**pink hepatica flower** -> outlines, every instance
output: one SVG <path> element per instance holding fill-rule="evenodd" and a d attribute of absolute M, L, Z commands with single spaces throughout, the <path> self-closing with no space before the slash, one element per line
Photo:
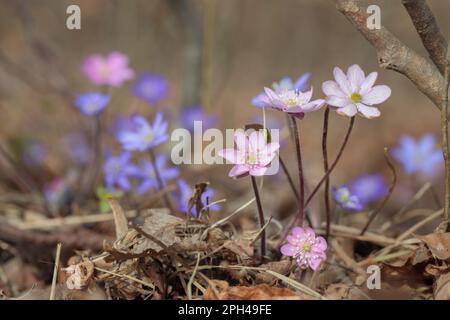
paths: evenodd
<path fill-rule="evenodd" d="M 297 89 L 284 89 L 275 91 L 271 89 L 266 87 L 264 88 L 266 95 L 267 104 L 274 108 L 293 115 L 300 118 L 303 118 L 304 114 L 308 112 L 312 112 L 317 110 L 323 106 L 325 101 L 322 99 L 318 99 L 311 102 L 313 91 L 312 87 L 309 91 L 303 92 Z"/>
<path fill-rule="evenodd" d="M 240 177 L 248 175 L 257 176 L 261 176 L 265 174 L 271 162 L 276 155 L 276 152 L 280 147 L 279 143 L 273 142 L 267 143 L 265 134 L 262 130 L 253 132 L 247 136 L 243 130 L 237 130 L 234 137 L 237 149 L 223 149 L 218 152 L 219 155 L 235 165 L 229 172 L 229 177 Z"/>
<path fill-rule="evenodd" d="M 98 85 L 107 85 L 115 87 L 121 86 L 123 82 L 132 78 L 133 78 L 134 74 L 133 70 L 128 67 L 129 60 L 127 55 L 119 52 L 112 52 L 105 57 L 99 54 L 89 55 L 84 61 L 81 67 L 82 71 L 93 84 Z"/>
<path fill-rule="evenodd" d="M 385 85 L 378 85 L 374 86 L 378 73 L 373 71 L 366 78 L 363 70 L 356 64 L 348 68 L 347 75 L 340 68 L 335 67 L 333 72 L 335 80 L 325 81 L 322 85 L 322 89 L 327 97 L 326 100 L 327 104 L 336 108 L 337 113 L 347 116 L 352 117 L 358 113 L 368 119 L 380 116 L 380 112 L 378 108 L 374 106 L 387 100 L 391 94 L 391 89 Z"/>
<path fill-rule="evenodd" d="M 318 236 L 316 238 L 315 232 L 310 228 L 306 228 L 294 227 L 291 234 L 287 236 L 288 243 L 282 246 L 280 250 L 283 255 L 293 257 L 300 268 L 305 269 L 309 266 L 312 270 L 316 270 L 319 267 L 320 263 L 326 259 L 326 254 L 327 244 L 325 238 Z"/>

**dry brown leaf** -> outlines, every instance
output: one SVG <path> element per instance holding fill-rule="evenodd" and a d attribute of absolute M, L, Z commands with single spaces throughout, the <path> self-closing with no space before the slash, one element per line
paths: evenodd
<path fill-rule="evenodd" d="M 286 259 L 284 260 L 271 262 L 261 265 L 260 267 L 265 269 L 270 270 L 283 275 L 287 275 L 291 269 L 292 265 L 292 260 L 290 259 Z M 266 272 L 261 272 L 256 274 L 256 281 L 259 283 L 269 283 L 273 284 L 275 281 L 279 280 L 278 278 Z"/>
<path fill-rule="evenodd" d="M 81 262 L 73 265 L 69 265 L 69 267 L 62 269 L 68 276 L 66 280 L 66 285 L 69 290 L 80 290 L 88 286 L 92 278 L 94 271 L 94 264 L 87 258 L 83 257 Z"/>
<path fill-rule="evenodd" d="M 169 247 L 181 240 L 176 231 L 177 226 L 185 222 L 183 219 L 170 215 L 162 211 L 155 209 L 151 209 L 143 224 L 142 229 L 144 231 L 148 234 L 156 238 L 168 247 Z M 150 239 L 142 238 L 133 249 L 133 253 L 141 253 L 151 249 L 158 253 L 164 249 Z"/>
<path fill-rule="evenodd" d="M 442 260 L 446 260 L 450 258 L 450 233 L 433 233 L 428 235 L 422 236 L 415 236 L 420 240 L 424 241 L 430 249 L 434 256 Z"/>
<path fill-rule="evenodd" d="M 436 300 L 450 300 L 450 272 L 439 276 L 439 277 L 435 285 L 434 296 Z"/>
<path fill-rule="evenodd" d="M 216 280 L 211 280 L 208 288 L 204 296 L 204 300 L 304 300 L 309 298 L 299 293 L 294 292 L 290 289 L 284 288 L 271 287 L 266 284 L 257 285 L 252 287 L 238 286 L 230 286 L 226 281 Z"/>

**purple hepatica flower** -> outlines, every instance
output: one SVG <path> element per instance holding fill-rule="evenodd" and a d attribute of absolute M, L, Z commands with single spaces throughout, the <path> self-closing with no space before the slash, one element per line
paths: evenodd
<path fill-rule="evenodd" d="M 325 81 L 322 85 L 322 89 L 327 97 L 326 100 L 327 104 L 336 108 L 337 113 L 347 116 L 352 117 L 358 113 L 368 119 L 380 116 L 380 110 L 373 105 L 380 104 L 387 100 L 391 94 L 391 89 L 385 85 L 374 85 L 377 78 L 377 72 L 372 72 L 366 78 L 363 70 L 356 64 L 348 68 L 347 75 L 340 68 L 336 67 L 333 70 L 335 81 Z"/>
<path fill-rule="evenodd" d="M 105 163 L 103 167 L 104 176 L 106 187 L 112 192 L 116 191 L 114 187 L 117 185 L 122 190 L 126 192 L 131 191 L 131 184 L 128 177 L 138 175 L 139 171 L 134 165 L 130 163 L 131 156 L 131 152 L 125 152 L 118 156 L 107 155 Z"/>
<path fill-rule="evenodd" d="M 426 176 L 431 176 L 436 172 L 438 168 L 444 161 L 442 151 L 436 147 L 436 138 L 431 134 L 426 134 L 417 141 L 412 136 L 403 136 L 400 140 L 399 146 L 392 150 L 392 156 L 402 164 L 403 169 L 407 174 L 420 173 L 424 174 Z"/>
<path fill-rule="evenodd" d="M 113 52 L 104 58 L 102 55 L 96 54 L 87 57 L 84 61 L 81 67 L 82 71 L 91 82 L 96 85 L 107 85 L 115 87 L 120 87 L 124 81 L 131 79 L 134 75 L 133 70 L 128 67 L 129 60 L 127 56 L 119 52 Z"/>
<path fill-rule="evenodd" d="M 316 235 L 313 229 L 309 228 L 294 227 L 291 234 L 287 236 L 288 243 L 281 247 L 281 253 L 286 256 L 292 256 L 300 268 L 305 269 L 309 267 L 313 270 L 316 270 L 319 266 L 326 258 L 327 242 L 323 237 Z"/>
<path fill-rule="evenodd" d="M 141 99 L 151 105 L 157 103 L 168 95 L 169 87 L 168 82 L 164 76 L 155 74 L 143 73 L 134 83 L 132 89 L 133 94 L 137 97 Z"/>
<path fill-rule="evenodd" d="M 191 106 L 182 109 L 180 116 L 180 123 L 182 127 L 192 132 L 194 131 L 194 121 L 202 121 L 202 128 L 205 130 L 214 127 L 217 122 L 217 117 L 214 115 L 209 115 L 203 112 L 202 108 L 199 106 Z"/>
<path fill-rule="evenodd" d="M 79 109 L 81 113 L 87 116 L 96 116 L 107 106 L 110 101 L 110 96 L 99 92 L 88 92 L 90 93 L 81 94 L 77 96 L 75 102 L 75 106 Z"/>
<path fill-rule="evenodd" d="M 275 142 L 267 143 L 265 133 L 261 130 L 252 132 L 248 137 L 242 130 L 237 130 L 234 137 L 237 149 L 223 149 L 218 152 L 219 156 L 234 164 L 233 168 L 229 171 L 229 176 L 237 178 L 247 176 L 245 175 L 260 176 L 265 175 L 270 164 L 276 155 L 277 151 L 280 147 L 279 143 Z"/>
<path fill-rule="evenodd" d="M 144 117 L 135 115 L 131 117 L 132 128 L 124 129 L 118 132 L 117 137 L 118 141 L 122 144 L 123 149 L 129 151 L 141 151 L 141 152 L 149 150 L 168 140 L 168 134 L 166 133 L 168 125 L 166 121 L 164 121 L 162 113 L 157 113 L 153 125 L 150 125 Z"/>
<path fill-rule="evenodd" d="M 88 163 L 91 158 L 90 149 L 84 136 L 78 133 L 72 133 L 64 137 L 63 142 L 65 150 L 67 154 L 75 163 L 83 165 Z"/>
<path fill-rule="evenodd" d="M 388 191 L 388 187 L 385 182 L 383 176 L 380 174 L 374 174 L 370 175 L 364 175 L 360 177 L 353 182 L 351 186 L 351 190 L 352 194 L 358 198 L 361 204 L 365 205 L 366 204 L 377 200 L 385 196 Z"/>
<path fill-rule="evenodd" d="M 141 182 L 137 189 L 138 194 L 142 194 L 146 192 L 152 188 L 157 188 L 158 186 L 154 169 L 152 163 L 147 160 L 143 159 L 140 161 L 139 172 L 139 177 L 141 178 Z M 156 157 L 156 166 L 161 178 L 164 183 L 171 179 L 176 178 L 179 174 L 179 170 L 173 167 L 167 168 L 166 165 L 166 155 L 161 154 Z"/>
<path fill-rule="evenodd" d="M 332 193 L 333 197 L 337 204 L 338 204 L 344 209 L 355 211 L 360 211 L 363 209 L 363 205 L 360 201 L 356 195 L 352 194 L 350 190 L 346 185 L 342 185 L 342 186 L 338 188 L 334 187 L 332 189 Z"/>
<path fill-rule="evenodd" d="M 298 90 L 302 92 L 306 91 L 308 88 L 308 82 L 311 75 L 310 73 L 305 73 L 297 79 L 295 84 L 291 78 L 287 77 L 282 78 L 279 82 L 274 82 L 272 85 L 272 89 L 276 92 L 280 92 L 284 90 Z M 264 90 L 252 99 L 252 104 L 256 107 L 260 108 L 265 107 L 269 107 L 270 103 L 266 94 Z"/>
<path fill-rule="evenodd" d="M 178 180 L 177 183 L 179 195 L 175 194 L 178 204 L 178 210 L 181 212 L 187 213 L 188 209 L 188 203 L 193 194 L 193 189 L 183 180 Z M 209 203 L 213 203 L 212 199 L 214 195 L 214 190 L 208 187 L 201 197 L 202 202 L 205 207 L 208 199 Z M 214 211 L 219 211 L 222 207 L 218 204 L 213 204 L 208 206 L 209 210 Z M 195 206 L 191 210 L 190 215 L 196 216 L 195 211 Z"/>
<path fill-rule="evenodd" d="M 323 99 L 319 99 L 311 101 L 313 91 L 312 87 L 309 91 L 303 92 L 297 89 L 288 90 L 286 89 L 275 91 L 269 88 L 264 88 L 265 92 L 267 96 L 267 100 L 270 107 L 290 114 L 302 119 L 305 113 L 316 111 L 323 106 L 325 102 Z"/>
<path fill-rule="evenodd" d="M 22 159 L 25 164 L 29 166 L 37 166 L 41 165 L 44 161 L 47 155 L 47 151 L 45 147 L 39 143 L 35 142 L 33 142 L 26 145 L 22 155 Z"/>

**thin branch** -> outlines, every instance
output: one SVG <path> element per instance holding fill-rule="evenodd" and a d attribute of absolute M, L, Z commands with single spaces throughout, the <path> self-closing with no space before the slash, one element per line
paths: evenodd
<path fill-rule="evenodd" d="M 330 110 L 329 110 L 328 105 L 325 110 L 324 117 L 323 127 L 322 144 L 322 149 L 324 165 L 324 172 L 327 173 L 329 168 L 328 157 L 327 146 L 328 126 L 329 118 L 329 114 Z M 330 179 L 328 174 L 325 181 L 324 200 L 326 219 L 326 239 L 328 239 L 330 232 L 330 223 L 331 221 L 330 210 L 329 191 Z"/>
<path fill-rule="evenodd" d="M 335 0 L 338 9 L 357 29 L 375 49 L 377 54 L 380 67 L 387 69 L 396 71 L 404 75 L 424 94 L 440 109 L 444 99 L 443 93 L 445 84 L 445 80 L 437 68 L 426 59 L 404 44 L 387 29 L 383 26 L 379 29 L 370 30 L 367 26 L 367 20 L 369 16 L 363 8 L 359 4 L 360 0 Z"/>
<path fill-rule="evenodd" d="M 448 123 L 447 119 L 448 109 L 448 103 L 449 95 L 448 91 L 450 83 L 450 51 L 446 53 L 445 76 L 444 98 L 441 111 L 441 125 L 442 145 L 443 155 L 445 162 L 445 178 L 444 201 L 444 221 L 447 221 L 449 218 L 450 204 L 450 156 L 448 136 Z"/>
<path fill-rule="evenodd" d="M 446 55 L 448 44 L 438 25 L 433 13 L 425 0 L 402 0 L 403 5 L 409 14 L 419 36 L 431 59 L 440 71 L 444 75 L 446 64 Z"/>

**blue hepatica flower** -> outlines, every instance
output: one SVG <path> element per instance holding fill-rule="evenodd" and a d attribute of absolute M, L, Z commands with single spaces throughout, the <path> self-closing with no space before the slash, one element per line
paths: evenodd
<path fill-rule="evenodd" d="M 135 96 L 151 105 L 157 103 L 168 95 L 169 87 L 168 82 L 164 76 L 155 74 L 148 73 L 144 73 L 135 81 L 132 87 L 132 91 Z"/>
<path fill-rule="evenodd" d="M 287 77 L 282 78 L 279 82 L 274 82 L 272 85 L 272 89 L 277 93 L 278 93 L 284 90 L 291 90 L 295 89 L 304 92 L 309 88 L 308 82 L 311 75 L 310 73 L 304 73 L 294 82 L 291 78 Z M 256 96 L 252 100 L 252 105 L 259 108 L 268 107 L 270 104 L 264 91 L 262 91 Z"/>
<path fill-rule="evenodd" d="M 175 195 L 176 199 L 178 203 L 178 208 L 179 212 L 187 213 L 188 209 L 188 203 L 193 194 L 193 189 L 183 180 L 178 180 L 177 183 L 179 193 Z M 210 204 L 213 202 L 214 190 L 208 187 L 202 195 L 201 200 L 205 206 L 208 198 Z M 214 204 L 207 207 L 212 211 L 219 211 L 222 207 L 218 204 Z M 195 207 L 191 209 L 190 215 L 196 216 Z"/>
<path fill-rule="evenodd" d="M 141 152 L 149 150 L 168 140 L 168 136 L 167 132 L 168 123 L 164 121 L 162 113 L 157 113 L 153 125 L 150 125 L 144 117 L 135 115 L 131 117 L 131 127 L 120 130 L 117 134 L 117 140 L 121 143 L 124 150 L 131 151 L 141 151 Z"/>
<path fill-rule="evenodd" d="M 91 157 L 90 149 L 85 138 L 82 134 L 78 133 L 71 133 L 63 138 L 63 143 L 66 154 L 76 163 L 82 165 L 88 163 Z"/>
<path fill-rule="evenodd" d="M 392 156 L 401 163 L 403 169 L 407 174 L 420 173 L 427 176 L 431 176 L 436 173 L 437 170 L 444 160 L 443 158 L 442 151 L 436 147 L 436 138 L 431 134 L 426 134 L 416 141 L 412 136 L 405 136 L 401 137 L 399 146 L 392 150 Z"/>
<path fill-rule="evenodd" d="M 22 159 L 26 165 L 31 166 L 37 166 L 41 165 L 44 161 L 47 155 L 47 151 L 45 147 L 41 144 L 36 142 L 33 142 L 26 145 L 22 155 Z"/>
<path fill-rule="evenodd" d="M 363 205 L 360 201 L 356 195 L 352 194 L 350 190 L 346 185 L 343 185 L 338 188 L 334 187 L 332 189 L 332 193 L 333 197 L 337 204 L 341 206 L 344 209 L 355 211 L 359 211 L 363 209 Z"/>
<path fill-rule="evenodd" d="M 106 160 L 103 169 L 104 177 L 106 186 L 111 192 L 115 192 L 115 186 L 118 186 L 122 190 L 126 192 L 131 191 L 131 184 L 129 178 L 137 175 L 140 171 L 134 165 L 130 163 L 131 156 L 131 152 L 125 152 L 118 156 L 113 156 L 109 154 L 106 156 Z"/>
<path fill-rule="evenodd" d="M 82 94 L 77 96 L 75 101 L 75 105 L 79 110 L 83 114 L 87 116 L 95 116 L 102 112 L 105 107 L 109 104 L 110 100 L 110 96 L 106 94 L 99 92 L 90 92 Z"/>
<path fill-rule="evenodd" d="M 364 175 L 360 177 L 353 182 L 351 186 L 351 193 L 356 196 L 363 205 L 377 200 L 385 196 L 388 191 L 388 187 L 385 182 L 383 176 L 380 174 L 371 174 L 369 175 Z"/>
<path fill-rule="evenodd" d="M 140 184 L 137 188 L 137 193 L 142 194 L 148 191 L 149 189 L 158 187 L 158 185 L 154 169 L 152 163 L 145 159 L 141 159 L 139 167 L 139 173 L 138 175 L 141 180 Z M 179 174 L 179 169 L 172 167 L 166 168 L 166 155 L 161 154 L 156 157 L 156 166 L 161 178 L 164 183 L 171 179 L 176 178 Z"/>
<path fill-rule="evenodd" d="M 202 129 L 205 130 L 214 127 L 217 122 L 217 116 L 212 114 L 207 114 L 202 110 L 201 106 L 191 106 L 182 109 L 180 116 L 180 123 L 182 127 L 192 132 L 194 131 L 194 121 L 202 121 Z"/>

